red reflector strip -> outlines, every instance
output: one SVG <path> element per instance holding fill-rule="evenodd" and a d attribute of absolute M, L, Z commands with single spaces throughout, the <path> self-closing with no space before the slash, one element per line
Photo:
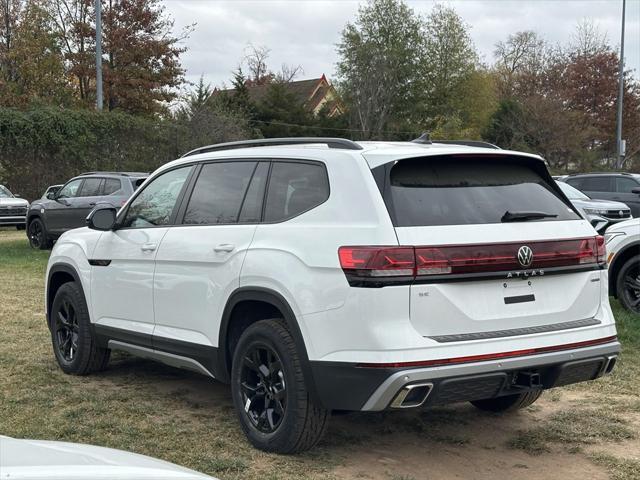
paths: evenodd
<path fill-rule="evenodd" d="M 609 343 L 617 340 L 617 335 L 598 339 L 559 345 L 521 350 L 478 355 L 422 361 L 399 362 L 385 363 L 367 363 L 357 364 L 356 367 L 369 368 L 393 368 L 416 367 L 430 367 L 477 362 L 495 360 L 523 356 L 527 356 L 586 347 L 591 346 Z"/>

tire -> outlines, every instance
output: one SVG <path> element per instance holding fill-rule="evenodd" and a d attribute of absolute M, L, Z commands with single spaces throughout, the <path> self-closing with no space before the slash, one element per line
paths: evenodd
<path fill-rule="evenodd" d="M 48 235 L 46 228 L 44 224 L 41 219 L 37 217 L 30 221 L 27 228 L 27 234 L 31 247 L 34 248 L 44 250 L 50 248 L 52 242 Z"/>
<path fill-rule="evenodd" d="M 74 282 L 69 282 L 62 285 L 57 292 L 53 301 L 50 314 L 50 327 L 54 354 L 61 369 L 67 374 L 80 375 L 86 375 L 90 373 L 103 370 L 107 365 L 111 350 L 99 347 L 91 328 L 87 306 L 84 296 L 79 286 Z"/>
<path fill-rule="evenodd" d="M 517 394 L 482 400 L 473 401 L 469 402 L 480 410 L 499 413 L 506 412 L 510 412 L 525 408 L 533 404 L 542 394 L 542 390 L 540 389 Z"/>
<path fill-rule="evenodd" d="M 306 385 L 299 356 L 293 338 L 280 319 L 270 319 L 257 322 L 248 327 L 242 334 L 233 355 L 231 382 L 233 400 L 242 429 L 253 446 L 264 451 L 288 454 L 309 450 L 316 445 L 323 435 L 328 424 L 330 412 L 314 402 L 311 398 Z"/>
<path fill-rule="evenodd" d="M 620 269 L 616 279 L 616 290 L 618 299 L 626 309 L 636 313 L 640 313 L 640 255 L 636 255 L 625 262 Z"/>

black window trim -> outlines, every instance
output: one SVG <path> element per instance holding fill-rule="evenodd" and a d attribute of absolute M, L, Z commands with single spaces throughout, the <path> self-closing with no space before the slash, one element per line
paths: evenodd
<path fill-rule="evenodd" d="M 269 225 L 283 223 L 293 219 L 309 211 L 314 209 L 327 202 L 331 195 L 331 184 L 325 162 L 314 160 L 287 158 L 233 157 L 231 158 L 221 158 L 202 160 L 195 163 L 198 167 L 197 172 L 194 171 L 193 179 L 188 186 L 188 189 L 185 194 L 181 199 L 181 203 L 175 219 L 175 222 L 165 226 L 180 227 L 230 226 Z M 207 164 L 216 163 L 231 163 L 233 162 L 255 162 L 256 164 L 250 181 L 245 192 L 245 198 L 259 163 L 264 162 L 269 164 L 269 167 L 263 193 L 260 221 L 256 222 L 247 222 L 200 224 L 185 224 L 184 219 L 186 208 L 193 192 L 197 178 L 203 166 Z M 266 204 L 273 166 L 275 162 L 286 163 L 290 163 L 309 164 L 319 166 L 323 168 L 327 181 L 328 190 L 326 199 L 322 202 L 310 208 L 295 215 L 282 220 L 268 222 L 264 221 L 265 215 Z M 239 213 L 240 215 L 244 202 L 244 198 Z"/>
<path fill-rule="evenodd" d="M 188 163 L 180 164 L 164 170 L 157 175 L 154 176 L 144 189 L 138 188 L 132 196 L 125 207 L 121 209 L 118 213 L 116 224 L 113 230 L 138 230 L 145 229 L 166 228 L 171 227 L 176 225 L 177 214 L 181 207 L 186 191 L 193 181 L 195 172 L 201 168 L 200 162 L 190 162 Z M 188 167 L 192 167 L 179 193 L 168 223 L 163 225 L 154 225 L 142 227 L 127 227 L 121 226 L 121 222 L 125 219 L 130 207 L 137 197 L 154 181 L 161 176 L 172 171 Z"/>

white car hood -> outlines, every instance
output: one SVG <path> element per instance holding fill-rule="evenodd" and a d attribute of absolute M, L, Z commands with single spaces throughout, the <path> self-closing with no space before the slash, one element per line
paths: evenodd
<path fill-rule="evenodd" d="M 15 207 L 28 206 L 28 201 L 24 199 L 20 198 L 16 198 L 14 197 L 10 198 L 0 197 L 0 207 Z"/>
<path fill-rule="evenodd" d="M 88 445 L 51 441 L 29 440 L 21 440 L 0 436 L 0 479 L 23 480 L 94 480 L 98 479 L 123 480 L 214 480 L 214 478 L 164 461 L 145 456 L 113 449 Z"/>

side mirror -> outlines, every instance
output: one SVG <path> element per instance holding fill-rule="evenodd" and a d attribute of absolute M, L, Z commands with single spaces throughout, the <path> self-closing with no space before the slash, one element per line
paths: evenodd
<path fill-rule="evenodd" d="M 13 194 L 14 198 L 21 198 L 20 195 L 20 194 L 15 193 Z M 640 190 L 639 191 L 640 193 Z"/>
<path fill-rule="evenodd" d="M 86 225 L 91 229 L 102 231 L 107 231 L 112 230 L 116 223 L 116 218 L 117 212 L 115 208 L 111 206 L 105 206 L 101 207 L 98 207 L 91 211 L 86 220 Z"/>
<path fill-rule="evenodd" d="M 46 198 L 50 200 L 54 200 L 56 196 L 56 193 L 52 191 L 46 194 Z"/>
<path fill-rule="evenodd" d="M 640 195 L 640 187 L 636 187 L 631 190 L 631 194 L 632 193 Z"/>

